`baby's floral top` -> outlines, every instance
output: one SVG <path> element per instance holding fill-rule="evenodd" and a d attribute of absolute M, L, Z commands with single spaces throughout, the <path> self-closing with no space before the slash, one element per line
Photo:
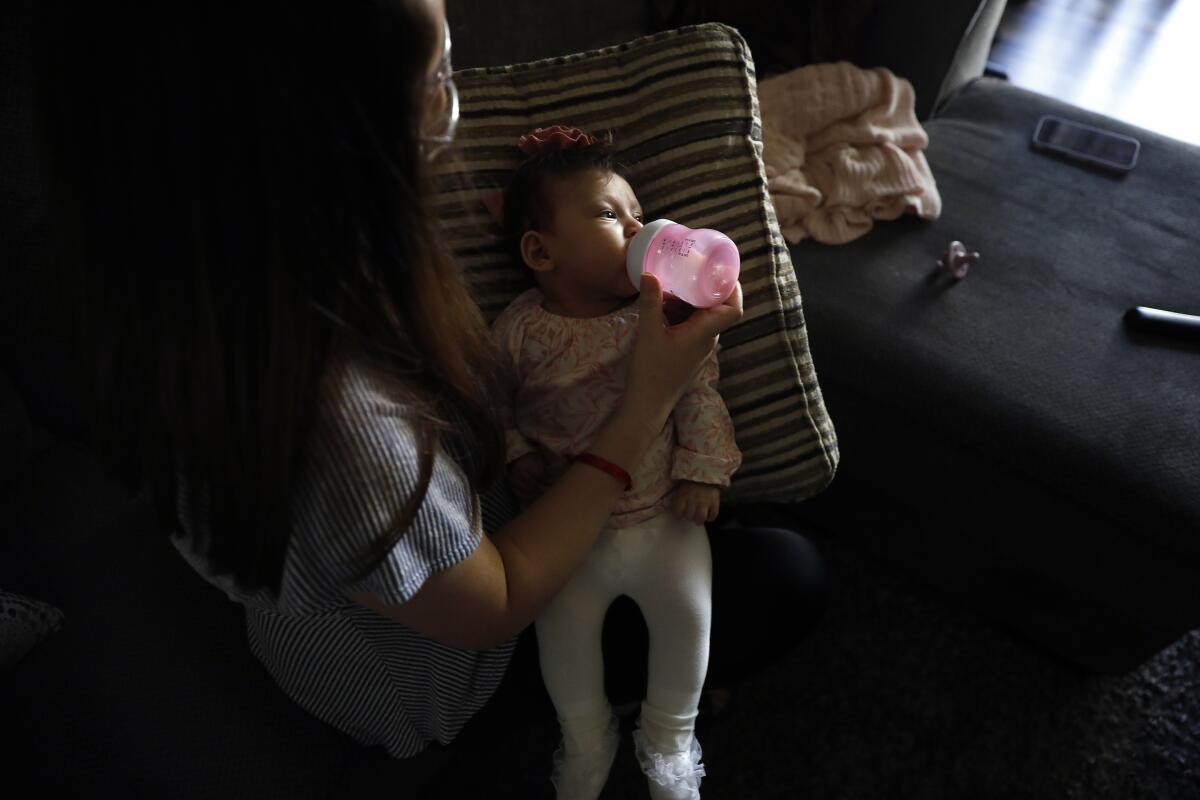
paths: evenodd
<path fill-rule="evenodd" d="M 529 452 L 539 452 L 545 458 L 551 480 L 565 471 L 572 456 L 587 451 L 594 436 L 616 407 L 624 390 L 626 362 L 633 344 L 638 317 L 635 304 L 596 318 L 569 318 L 549 312 L 542 307 L 543 295 L 533 288 L 516 298 L 496 320 L 492 332 L 514 388 L 507 404 L 507 461 L 512 461 Z M 622 496 L 609 524 L 618 529 L 656 516 L 665 508 L 666 499 L 679 479 L 727 487 L 741 460 L 730 416 L 716 388 L 719 372 L 715 350 L 701 367 L 692 386 L 684 394 L 640 465 L 628 466 L 634 486 Z"/>

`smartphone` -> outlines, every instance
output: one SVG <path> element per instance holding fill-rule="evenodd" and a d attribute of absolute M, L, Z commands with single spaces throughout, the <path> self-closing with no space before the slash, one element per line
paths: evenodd
<path fill-rule="evenodd" d="M 1130 171 L 1136 163 L 1140 147 L 1139 141 L 1132 137 L 1051 115 L 1045 115 L 1039 121 L 1033 136 L 1033 148 L 1059 154 L 1081 162 L 1124 173 Z"/>

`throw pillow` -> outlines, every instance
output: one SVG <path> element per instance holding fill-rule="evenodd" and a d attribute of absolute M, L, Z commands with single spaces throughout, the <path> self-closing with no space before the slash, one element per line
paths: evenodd
<path fill-rule="evenodd" d="M 16 593 L 0 591 L 0 671 L 7 669 L 16 663 L 43 639 L 60 629 L 63 617 L 60 610 L 46 603 Z"/>
<path fill-rule="evenodd" d="M 454 157 L 442 163 L 438 201 L 450 243 L 489 322 L 532 282 L 525 268 L 507 258 L 498 224 L 488 214 L 484 200 L 504 185 L 524 156 L 515 145 L 520 134 L 562 122 L 597 132 L 612 130 L 621 161 L 631 166 L 631 182 L 649 218 L 668 217 L 688 226 L 718 229 L 735 240 L 741 254 L 745 313 L 741 322 L 722 335 L 720 389 L 733 419 L 744 461 L 725 497 L 730 501 L 792 502 L 811 496 L 829 483 L 837 463 L 836 437 L 821 396 L 809 348 L 796 279 L 766 186 L 754 68 L 747 46 L 736 30 L 720 24 L 707 24 L 658 33 L 612 47 L 545 60 L 455 73 L 462 110 Z"/>

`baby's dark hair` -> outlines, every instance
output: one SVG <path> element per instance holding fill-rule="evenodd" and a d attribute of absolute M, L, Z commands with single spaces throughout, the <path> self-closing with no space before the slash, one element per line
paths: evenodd
<path fill-rule="evenodd" d="M 507 248 L 520 263 L 520 241 L 526 231 L 547 229 L 552 221 L 554 211 L 549 202 L 546 190 L 547 179 L 569 176 L 588 169 L 597 169 L 618 175 L 628 181 L 629 175 L 628 167 L 616 158 L 611 133 L 607 132 L 597 137 L 595 144 L 575 146 L 569 149 L 547 151 L 531 156 L 518 167 L 503 194 L 503 214 L 502 225 Z"/>

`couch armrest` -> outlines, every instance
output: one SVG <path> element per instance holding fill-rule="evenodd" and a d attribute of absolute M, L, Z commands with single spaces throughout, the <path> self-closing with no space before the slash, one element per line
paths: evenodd
<path fill-rule="evenodd" d="M 943 101 L 969 81 L 982 75 L 995 33 L 1000 22 L 1007 0 L 931 0 L 921 4 L 919 12 L 910 4 L 877 2 L 863 30 L 862 52 L 871 63 L 861 63 L 865 67 L 884 65 L 912 83 L 916 92 L 916 114 L 921 121 L 930 118 Z"/>

